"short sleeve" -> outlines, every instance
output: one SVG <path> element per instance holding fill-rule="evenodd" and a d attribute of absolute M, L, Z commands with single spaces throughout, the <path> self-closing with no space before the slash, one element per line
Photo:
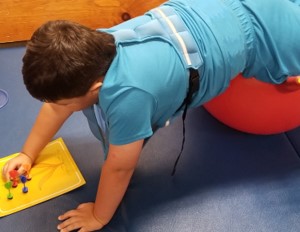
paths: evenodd
<path fill-rule="evenodd" d="M 153 96 L 145 91 L 135 88 L 130 88 L 121 94 L 111 103 L 107 109 L 106 115 L 109 131 L 109 143 L 116 145 L 122 145 L 126 144 L 142 139 L 149 137 L 153 134 L 151 123 L 154 114 L 156 109 L 157 102 Z"/>

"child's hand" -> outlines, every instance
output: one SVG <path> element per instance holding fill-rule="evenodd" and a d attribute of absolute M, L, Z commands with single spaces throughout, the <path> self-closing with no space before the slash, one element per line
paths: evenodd
<path fill-rule="evenodd" d="M 9 172 L 12 170 L 17 170 L 19 174 L 20 175 L 21 175 L 27 172 L 28 173 L 30 169 L 33 162 L 31 158 L 26 155 L 22 153 L 19 153 L 19 155 L 11 159 L 3 166 L 2 173 L 3 178 L 7 181 L 10 179 Z"/>
<path fill-rule="evenodd" d="M 94 203 L 85 203 L 80 205 L 79 205 L 77 209 L 73 210 L 71 210 L 58 217 L 59 220 L 65 222 L 60 223 L 57 228 L 61 232 L 67 232 L 75 230 L 77 230 L 80 232 L 88 232 L 97 230 L 101 229 L 104 225 L 97 219 L 96 218 L 94 214 Z"/>

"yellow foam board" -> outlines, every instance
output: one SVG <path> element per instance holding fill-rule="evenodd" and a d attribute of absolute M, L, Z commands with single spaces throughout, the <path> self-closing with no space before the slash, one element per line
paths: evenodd
<path fill-rule="evenodd" d="M 24 186 L 21 180 L 16 188 L 11 188 L 11 193 L 14 195 L 12 200 L 7 199 L 8 191 L 5 187 L 5 182 L 3 178 L 0 178 L 0 217 L 2 217 L 19 211 L 43 202 L 66 193 L 79 187 L 86 183 L 81 173 L 66 146 L 62 138 L 58 138 L 47 145 L 42 151 L 32 168 L 30 172 L 32 179 L 24 184 L 28 187 L 28 193 L 23 193 L 22 190 Z M 0 171 L 7 161 L 13 157 L 17 156 L 18 153 L 16 153 L 0 159 Z"/>

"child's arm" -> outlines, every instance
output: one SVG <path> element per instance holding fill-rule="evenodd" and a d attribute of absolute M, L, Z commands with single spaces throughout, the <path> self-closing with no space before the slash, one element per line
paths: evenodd
<path fill-rule="evenodd" d="M 67 107 L 49 103 L 44 103 L 40 111 L 29 135 L 19 155 L 7 162 L 3 168 L 3 176 L 7 179 L 9 179 L 9 174 L 8 174 L 10 170 L 17 169 L 20 174 L 25 171 L 22 167 L 22 164 L 28 164 L 32 165 L 40 152 L 47 144 L 56 133 L 65 121 L 72 113 Z"/>
<path fill-rule="evenodd" d="M 69 231 L 82 228 L 78 231 L 93 231 L 101 228 L 110 221 L 125 193 L 135 168 L 141 152 L 143 144 L 143 140 L 140 140 L 133 143 L 121 146 L 110 145 L 108 157 L 103 166 L 99 183 L 96 200 L 94 204 L 90 203 L 80 205 L 77 209 L 69 211 L 59 217 L 59 220 L 66 220 L 57 227 L 62 231 Z"/>
<path fill-rule="evenodd" d="M 115 212 L 123 197 L 127 189 L 129 183 L 138 161 L 142 148 L 143 144 L 143 140 L 141 140 L 127 145 L 121 146 L 110 146 L 110 151 L 107 160 L 103 166 L 99 185 L 96 199 L 94 213 L 96 217 L 104 223 L 107 224 L 110 220 Z"/>

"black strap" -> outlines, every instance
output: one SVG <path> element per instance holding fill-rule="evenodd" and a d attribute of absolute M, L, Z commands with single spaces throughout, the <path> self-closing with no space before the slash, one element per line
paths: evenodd
<path fill-rule="evenodd" d="M 183 136 L 181 149 L 179 154 L 174 164 L 173 169 L 171 175 L 174 176 L 178 162 L 182 154 L 184 148 L 185 140 L 185 121 L 188 107 L 192 101 L 193 94 L 198 91 L 200 86 L 199 75 L 198 71 L 195 69 L 190 69 L 189 83 L 189 87 L 187 95 L 183 102 L 179 108 L 176 112 L 177 112 L 183 108 L 181 107 L 184 107 L 183 114 L 182 113 L 183 129 Z"/>

